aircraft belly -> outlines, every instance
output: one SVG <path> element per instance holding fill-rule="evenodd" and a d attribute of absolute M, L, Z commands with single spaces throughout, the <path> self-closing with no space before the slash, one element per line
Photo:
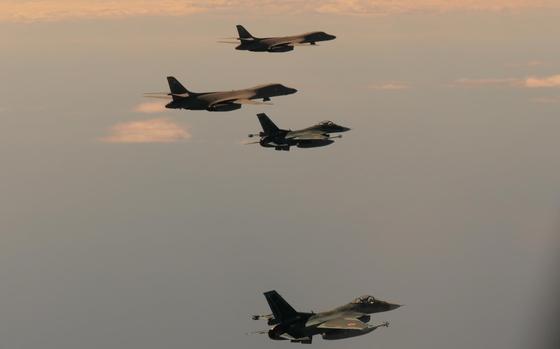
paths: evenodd
<path fill-rule="evenodd" d="M 333 143 L 334 143 L 334 141 L 330 139 L 327 139 L 323 140 L 303 140 L 298 142 L 297 147 L 302 148 L 308 148 L 321 147 L 329 145 Z"/>
<path fill-rule="evenodd" d="M 371 332 L 376 329 L 374 327 L 370 327 L 362 330 L 330 330 L 325 332 L 322 336 L 324 340 L 334 340 L 343 339 L 360 336 L 367 334 Z"/>

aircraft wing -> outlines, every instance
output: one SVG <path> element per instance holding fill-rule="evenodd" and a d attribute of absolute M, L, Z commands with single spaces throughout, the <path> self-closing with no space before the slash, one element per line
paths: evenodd
<path fill-rule="evenodd" d="M 277 42 L 269 46 L 268 48 L 272 50 L 279 48 L 287 47 L 302 46 L 311 46 L 312 44 L 308 42 L 303 42 L 295 40 L 288 40 L 290 41 L 285 41 Z"/>
<path fill-rule="evenodd" d="M 225 99 L 212 102 L 209 106 L 221 105 L 228 104 L 243 104 L 262 105 L 273 105 L 272 103 L 248 99 L 239 98 L 241 99 Z"/>
<path fill-rule="evenodd" d="M 293 47 L 296 45 L 293 43 L 289 42 L 287 43 L 277 44 L 271 45 L 267 48 L 270 50 L 280 49 L 289 50 L 293 50 Z"/>
<path fill-rule="evenodd" d="M 270 102 L 267 102 L 254 100 L 248 99 L 237 99 L 232 102 L 233 103 L 239 104 L 243 104 L 262 105 L 274 105 Z"/>
<path fill-rule="evenodd" d="M 309 43 L 305 43 L 298 40 L 295 40 L 291 39 L 293 40 L 288 40 L 275 42 L 269 46 L 269 49 L 272 49 L 286 47 L 292 46 L 290 47 L 299 46 L 304 46 L 310 45 Z"/>
<path fill-rule="evenodd" d="M 286 139 L 299 140 L 322 140 L 329 139 L 329 136 L 321 132 L 290 132 L 286 137 Z"/>
<path fill-rule="evenodd" d="M 320 324 L 317 328 L 329 329 L 352 330 L 362 330 L 367 329 L 369 325 L 355 318 L 339 318 L 335 319 L 329 320 Z"/>

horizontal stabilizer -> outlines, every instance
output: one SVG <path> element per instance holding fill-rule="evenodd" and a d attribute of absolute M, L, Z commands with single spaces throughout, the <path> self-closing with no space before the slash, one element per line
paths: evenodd
<path fill-rule="evenodd" d="M 258 144 L 261 142 L 259 141 L 243 141 L 242 143 L 243 145 Z M 257 318 L 253 317 L 254 320 L 260 319 L 260 317 Z"/>
<path fill-rule="evenodd" d="M 270 330 L 260 330 L 258 331 L 254 331 L 245 333 L 246 335 L 261 334 L 268 334 L 268 331 Z"/>
<path fill-rule="evenodd" d="M 160 95 L 146 95 L 145 93 L 144 97 L 148 98 L 163 99 L 170 100 L 172 97 L 170 95 L 166 96 Z"/>

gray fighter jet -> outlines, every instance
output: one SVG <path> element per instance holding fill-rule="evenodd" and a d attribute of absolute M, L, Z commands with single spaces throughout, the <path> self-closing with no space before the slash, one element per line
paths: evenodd
<path fill-rule="evenodd" d="M 293 50 L 294 46 L 309 45 L 316 45 L 316 42 L 332 40 L 336 38 L 336 36 L 320 31 L 311 32 L 297 35 L 281 37 L 259 38 L 252 36 L 242 25 L 236 25 L 239 36 L 238 38 L 231 38 L 239 41 L 234 42 L 226 41 L 219 41 L 226 43 L 239 43 L 235 50 L 245 50 L 255 52 L 284 52 Z"/>
<path fill-rule="evenodd" d="M 167 77 L 171 93 L 160 92 L 150 93 L 145 93 L 145 97 L 156 98 L 172 99 L 165 108 L 174 109 L 202 110 L 213 111 L 230 111 L 240 109 L 243 104 L 269 104 L 270 98 L 273 97 L 292 94 L 298 91 L 296 89 L 287 87 L 281 84 L 271 84 L 261 85 L 245 89 L 220 92 L 193 92 L 186 89 L 178 80 L 171 76 Z M 261 98 L 263 101 L 256 101 Z"/>
<path fill-rule="evenodd" d="M 317 313 L 309 312 L 298 312 L 287 303 L 275 290 L 263 293 L 272 311 L 270 315 L 252 315 L 253 320 L 266 319 L 270 329 L 266 331 L 258 331 L 253 333 L 268 334 L 269 338 L 275 340 L 288 340 L 299 343 L 310 344 L 314 335 L 320 334 L 324 340 L 333 340 L 359 336 L 369 333 L 380 327 L 388 327 L 388 321 L 375 325 L 368 324 L 371 318 L 370 314 L 397 309 L 401 306 L 376 299 L 372 296 L 362 296 L 345 305 L 341 306 L 329 311 Z"/>
<path fill-rule="evenodd" d="M 330 133 L 343 132 L 350 130 L 349 128 L 343 127 L 336 124 L 331 121 L 324 121 L 310 127 L 303 129 L 294 131 L 281 129 L 276 126 L 266 114 L 262 113 L 256 115 L 264 131 L 257 134 L 249 134 L 249 137 L 260 137 L 259 141 L 247 143 L 250 144 L 255 144 L 259 143 L 262 147 L 270 147 L 276 150 L 282 150 L 289 151 L 291 146 L 295 146 L 299 148 L 305 148 L 322 147 L 334 143 L 333 138 L 340 138 L 343 136 L 330 136 Z"/>

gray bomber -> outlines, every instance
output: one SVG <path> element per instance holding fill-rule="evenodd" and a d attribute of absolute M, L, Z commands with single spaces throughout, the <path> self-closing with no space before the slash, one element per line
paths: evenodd
<path fill-rule="evenodd" d="M 186 89 L 178 80 L 171 76 L 167 77 L 171 93 L 146 93 L 144 96 L 154 98 L 172 98 L 172 101 L 167 104 L 165 108 L 174 109 L 203 110 L 212 111 L 230 111 L 240 109 L 243 104 L 267 104 L 271 97 L 293 94 L 298 91 L 293 88 L 287 87 L 281 84 L 267 84 L 245 89 L 219 92 L 193 92 Z M 256 101 L 261 98 L 263 101 Z"/>
<path fill-rule="evenodd" d="M 264 131 L 257 134 L 249 134 L 249 137 L 259 136 L 261 140 L 251 143 L 258 143 L 263 147 L 270 147 L 275 149 L 289 151 L 291 146 L 295 146 L 299 148 L 310 148 L 326 146 L 334 143 L 333 138 L 341 138 L 341 135 L 337 136 L 330 136 L 330 133 L 345 132 L 351 129 L 336 124 L 331 121 L 324 121 L 310 127 L 295 131 L 279 129 L 265 113 L 260 113 L 256 115 Z"/>
<path fill-rule="evenodd" d="M 336 38 L 336 36 L 320 31 L 311 32 L 298 35 L 280 37 L 258 38 L 251 35 L 242 25 L 236 25 L 239 37 L 234 39 L 238 40 L 239 45 L 236 48 L 236 50 L 243 50 L 255 52 L 284 52 L 293 50 L 294 46 L 307 45 L 315 45 L 316 42 L 332 40 Z"/>
<path fill-rule="evenodd" d="M 349 303 L 332 310 L 318 313 L 308 312 L 298 312 L 287 303 L 275 290 L 263 293 L 272 311 L 270 315 L 253 315 L 253 320 L 266 319 L 269 326 L 273 326 L 267 331 L 259 331 L 255 333 L 268 334 L 269 338 L 275 340 L 289 340 L 297 343 L 310 344 L 314 335 L 321 335 L 324 340 L 333 340 L 354 337 L 369 333 L 382 326 L 388 327 L 388 322 L 372 325 L 368 324 L 371 318 L 370 314 L 398 309 L 400 305 L 387 302 L 376 299 L 372 296 L 362 296 Z"/>

